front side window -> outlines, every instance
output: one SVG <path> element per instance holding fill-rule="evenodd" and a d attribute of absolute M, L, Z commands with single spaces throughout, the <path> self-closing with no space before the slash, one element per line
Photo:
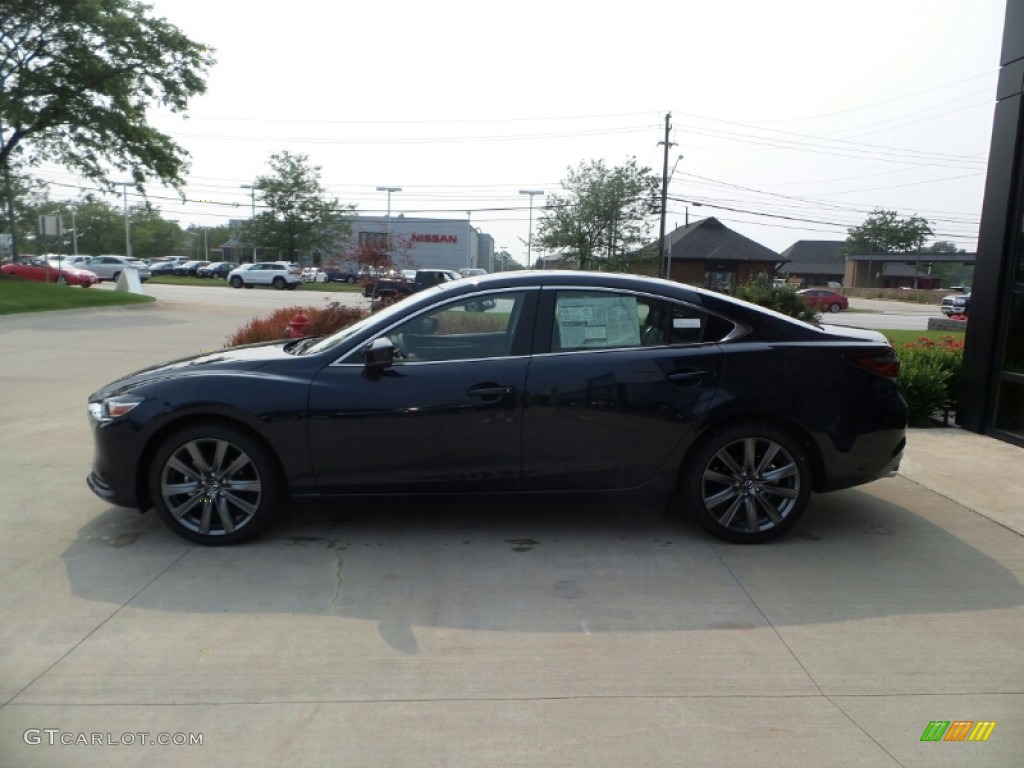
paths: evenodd
<path fill-rule="evenodd" d="M 435 308 L 404 322 L 387 333 L 395 349 L 395 363 L 432 362 L 503 357 L 512 355 L 517 323 L 526 296 L 525 292 L 508 292 L 463 298 Z"/>

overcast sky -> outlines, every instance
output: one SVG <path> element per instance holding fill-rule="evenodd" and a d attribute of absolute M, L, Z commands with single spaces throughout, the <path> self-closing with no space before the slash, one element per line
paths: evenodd
<path fill-rule="evenodd" d="M 712 215 L 743 234 L 779 252 L 799 239 L 840 239 L 876 206 L 929 218 L 938 237 L 975 249 L 993 110 L 1005 0 L 862 0 L 846 3 L 815 0 L 584 3 L 558 0 L 326 3 L 309 0 L 258 4 L 208 0 L 152 0 L 153 10 L 216 51 L 206 94 L 194 101 L 187 118 L 159 114 L 153 119 L 193 155 L 186 205 L 165 190 L 151 189 L 155 204 L 182 224 L 213 225 L 248 216 L 250 199 L 241 185 L 266 172 L 272 151 L 307 152 L 331 194 L 367 214 L 383 213 L 387 197 L 376 186 L 402 187 L 392 198 L 392 215 L 466 218 L 525 262 L 529 202 L 521 188 L 557 192 L 568 167 L 600 157 L 613 166 L 631 157 L 661 173 L 664 115 L 673 114 L 670 197 L 691 201 L 690 220 Z M 669 202 L 668 228 L 684 223 L 686 202 Z M 51 182 L 76 183 L 70 174 L 49 172 Z"/>

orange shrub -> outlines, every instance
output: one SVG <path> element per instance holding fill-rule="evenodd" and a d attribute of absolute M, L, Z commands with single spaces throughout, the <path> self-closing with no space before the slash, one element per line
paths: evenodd
<path fill-rule="evenodd" d="M 357 308 L 343 306 L 335 302 L 321 306 L 291 307 L 278 309 L 266 317 L 253 319 L 230 336 L 225 346 L 231 347 L 254 343 L 286 339 L 286 332 L 293 318 L 301 311 L 311 320 L 307 335 L 313 336 L 327 335 L 353 324 L 366 316 L 366 311 Z"/>

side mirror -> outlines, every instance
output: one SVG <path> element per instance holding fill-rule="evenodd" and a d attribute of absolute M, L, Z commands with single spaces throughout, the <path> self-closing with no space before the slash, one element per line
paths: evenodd
<path fill-rule="evenodd" d="M 378 374 L 385 369 L 391 367 L 394 359 L 394 345 L 388 337 L 380 337 L 367 344 L 363 349 L 363 355 L 366 372 Z"/>

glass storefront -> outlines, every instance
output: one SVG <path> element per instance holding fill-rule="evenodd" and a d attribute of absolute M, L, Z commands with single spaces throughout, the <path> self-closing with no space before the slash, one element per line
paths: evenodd
<path fill-rule="evenodd" d="M 1015 256 L 1009 263 L 1009 294 L 1007 306 L 1007 320 L 1002 352 L 994 424 L 995 428 L 1019 438 L 1024 438 L 1024 211 L 1019 218 Z M 1024 179 L 1020 188 L 1024 189 Z"/>

